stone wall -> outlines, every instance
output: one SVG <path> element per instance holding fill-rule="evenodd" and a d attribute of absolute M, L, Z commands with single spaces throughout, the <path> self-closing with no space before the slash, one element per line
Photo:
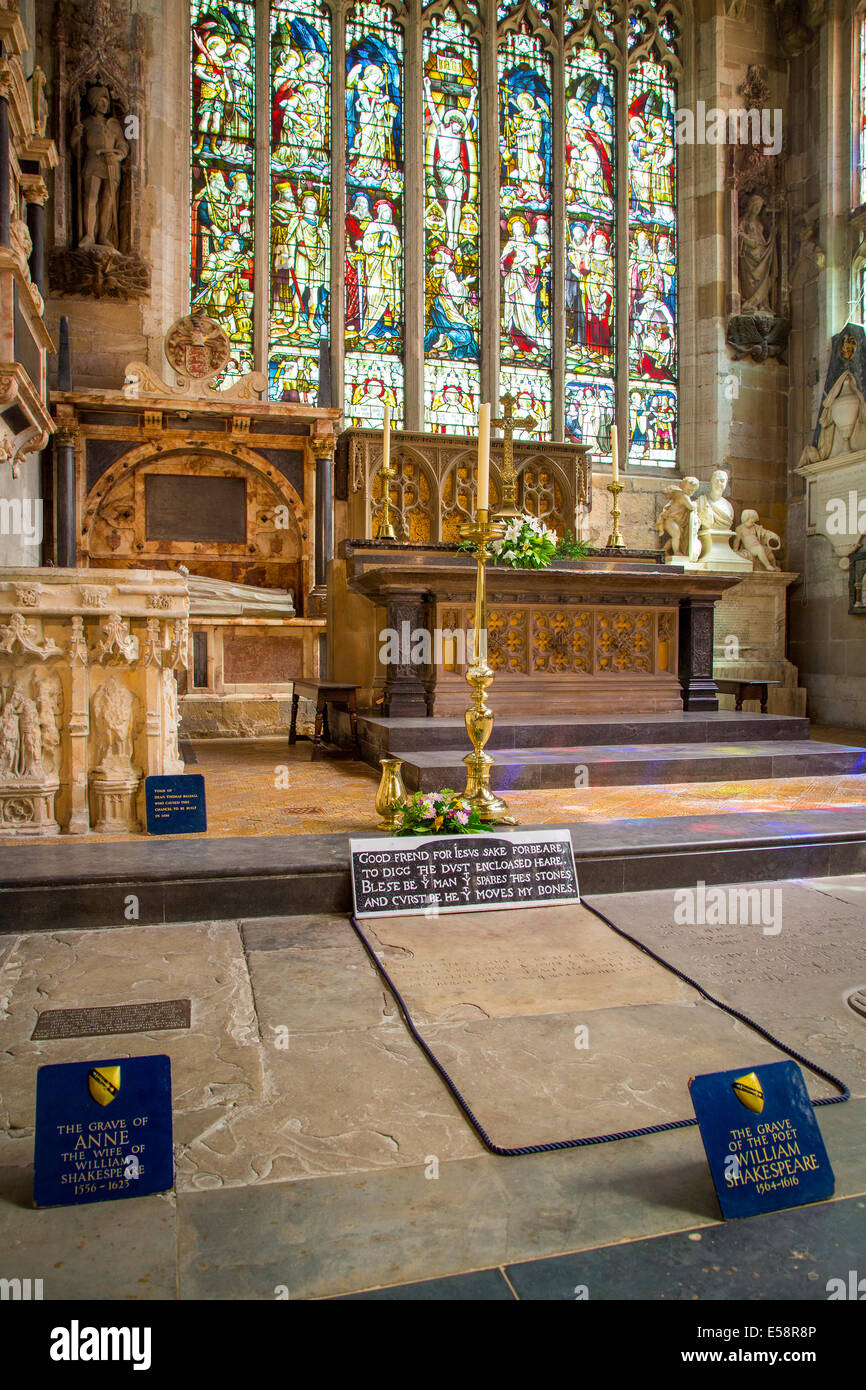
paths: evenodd
<path fill-rule="evenodd" d="M 811 44 L 791 60 L 790 82 L 797 99 L 791 103 L 789 131 L 789 187 L 795 230 L 810 227 L 816 251 L 797 236 L 792 279 L 791 387 L 788 420 L 788 569 L 800 571 L 801 582 L 792 588 L 789 615 L 789 653 L 808 692 L 808 713 L 816 723 L 863 729 L 866 724 L 866 617 L 848 614 L 848 574 L 827 537 L 807 534 L 804 479 L 794 471 L 815 430 L 832 338 L 848 321 L 863 322 L 863 306 L 852 302 L 851 267 L 859 236 L 850 212 L 857 195 L 852 190 L 852 173 L 858 154 L 851 146 L 849 116 L 853 81 L 853 5 L 837 3 Z"/>

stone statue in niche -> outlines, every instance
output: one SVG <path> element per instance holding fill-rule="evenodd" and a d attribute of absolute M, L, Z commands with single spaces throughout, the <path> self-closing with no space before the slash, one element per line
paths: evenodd
<path fill-rule="evenodd" d="M 144 181 L 143 144 L 136 114 L 145 106 L 139 84 L 140 55 L 145 51 L 145 18 L 115 7 L 110 0 L 61 0 L 55 7 L 55 96 L 59 159 L 52 202 L 54 221 L 53 249 L 48 264 L 51 293 L 128 301 L 148 295 L 151 272 L 140 251 L 142 229 L 139 208 L 140 192 Z"/>
<path fill-rule="evenodd" d="M 37 707 L 33 700 L 27 697 L 23 683 L 15 680 L 3 711 L 3 767 L 8 769 L 8 775 L 24 778 L 40 778 L 43 774 L 41 732 Z"/>
<path fill-rule="evenodd" d="M 115 766 L 125 770 L 130 767 L 133 749 L 133 739 L 136 698 L 116 675 L 110 673 L 91 699 L 97 743 L 97 757 L 100 767 Z"/>
<path fill-rule="evenodd" d="M 772 217 L 767 221 L 764 200 L 759 194 L 753 193 L 746 196 L 744 210 L 741 214 L 738 226 L 738 251 L 741 312 L 775 317 L 777 307 L 774 302 L 777 273 L 776 236 Z"/>
<path fill-rule="evenodd" d="M 755 362 L 784 361 L 790 327 L 788 264 L 788 197 L 780 131 L 770 139 L 780 112 L 770 108 L 771 95 L 766 68 L 752 64 L 738 90 L 744 110 L 757 114 L 763 140 L 735 141 L 729 146 L 727 181 L 730 193 L 731 280 L 726 340 L 737 361 L 749 355 Z"/>
<path fill-rule="evenodd" d="M 664 490 L 669 499 L 661 511 L 656 524 L 657 533 L 663 540 L 662 551 L 675 556 L 683 556 L 692 561 L 696 561 L 700 553 L 700 544 L 698 538 L 698 519 L 696 503 L 691 499 L 699 486 L 699 478 L 687 477 L 680 481 L 667 485 Z"/>
<path fill-rule="evenodd" d="M 744 509 L 741 513 L 740 524 L 735 528 L 732 549 L 736 552 L 742 551 L 752 559 L 754 569 L 760 566 L 767 570 L 773 570 L 778 568 L 774 553 L 781 548 L 781 540 L 778 534 L 760 525 L 758 512 L 752 509 Z"/>
<path fill-rule="evenodd" d="M 5 781 L 17 775 L 20 745 L 20 733 L 18 715 L 9 700 L 7 699 L 0 714 L 0 782 Z"/>
<path fill-rule="evenodd" d="M 61 680 L 57 674 L 38 670 L 33 672 L 33 677 L 41 736 L 43 765 L 46 773 L 57 774 L 59 770 L 59 751 L 60 741 L 59 724 L 62 717 L 63 700 Z"/>
<path fill-rule="evenodd" d="M 75 125 L 70 137 L 70 145 L 78 159 L 79 247 L 99 247 L 118 250 L 120 245 L 119 220 L 119 198 L 122 163 L 129 155 L 129 146 L 124 137 L 122 124 L 111 112 L 111 98 L 107 87 L 98 85 L 88 88 L 85 100 L 89 113 Z"/>

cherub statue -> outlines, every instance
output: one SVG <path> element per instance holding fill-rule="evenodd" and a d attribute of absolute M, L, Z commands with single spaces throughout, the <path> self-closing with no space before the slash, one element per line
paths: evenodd
<path fill-rule="evenodd" d="M 752 509 L 745 509 L 741 512 L 740 525 L 735 528 L 732 549 L 736 552 L 743 551 L 751 557 L 754 566 L 758 561 L 767 571 L 778 568 L 773 552 L 781 548 L 781 539 L 777 534 L 759 524 L 759 513 Z"/>
<path fill-rule="evenodd" d="M 664 490 L 669 499 L 663 508 L 656 522 L 656 531 L 663 540 L 663 551 L 674 556 L 682 556 L 695 562 L 700 554 L 700 544 L 698 538 L 698 517 L 696 505 L 692 498 L 700 484 L 698 479 L 690 476 L 666 486 Z"/>

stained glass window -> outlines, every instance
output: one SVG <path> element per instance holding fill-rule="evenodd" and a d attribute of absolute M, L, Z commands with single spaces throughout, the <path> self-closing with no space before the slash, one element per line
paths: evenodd
<path fill-rule="evenodd" d="M 673 86 L 663 66 L 643 59 L 630 71 L 628 92 L 629 206 L 629 458 L 632 463 L 674 464 L 675 460 L 677 404 L 676 291 L 676 180 L 674 126 L 675 96 Z"/>
<path fill-rule="evenodd" d="M 572 50 L 565 65 L 565 202 L 566 206 L 565 277 L 566 337 L 565 424 L 567 438 L 588 445 L 596 456 L 610 453 L 610 427 L 613 422 L 613 380 L 615 369 L 615 206 L 614 73 L 606 56 L 598 52 L 592 40 L 586 40 L 582 47 Z"/>
<path fill-rule="evenodd" d="M 253 369 L 253 207 L 255 188 L 254 152 L 255 132 L 255 6 L 228 0 L 213 6 L 205 0 L 192 0 L 192 17 L 191 306 L 220 321 L 231 341 L 234 351 L 222 379 L 224 384 Z"/>
<path fill-rule="evenodd" d="M 271 147 L 269 369 L 270 397 L 315 405 L 318 392 L 319 342 L 328 336 L 330 283 L 330 64 L 331 30 L 327 11 L 320 0 L 280 0 L 271 9 Z"/>
<path fill-rule="evenodd" d="M 355 426 L 381 426 L 385 403 L 390 403 L 395 426 L 403 420 L 403 38 L 390 9 L 369 0 L 358 0 L 346 27 L 346 120 L 345 415 Z"/>
<path fill-rule="evenodd" d="M 549 438 L 550 423 L 551 307 L 551 195 L 552 161 L 551 108 L 551 62 L 538 37 L 522 31 L 508 33 L 499 44 L 500 239 L 500 353 L 502 393 L 509 391 L 523 406 L 529 402 L 539 425 L 536 433 Z"/>
<path fill-rule="evenodd" d="M 616 417 L 632 466 L 673 467 L 678 403 L 675 83 L 679 70 L 675 0 L 500 0 L 483 8 L 474 0 L 191 0 L 192 156 L 191 303 L 224 324 L 234 348 L 222 385 L 255 368 L 267 371 L 271 399 L 318 403 L 321 363 L 331 351 L 334 399 L 349 425 L 378 428 L 388 403 L 396 427 L 461 434 L 474 432 L 482 391 L 515 397 L 515 416 L 534 420 L 523 437 L 577 440 L 602 461 L 609 456 L 611 427 Z M 858 126 L 857 194 L 866 203 L 866 123 Z M 484 63 L 495 50 L 484 23 L 496 23 L 494 82 L 484 82 Z M 866 55 L 860 42 L 858 80 L 866 92 Z"/>
<path fill-rule="evenodd" d="M 424 141 L 424 239 L 425 247 L 424 342 L 425 365 L 424 378 L 425 428 L 442 433 L 469 433 L 474 427 L 480 395 L 479 357 L 480 351 L 479 68 L 479 47 L 467 25 L 460 23 L 452 10 L 435 19 L 423 35 Z"/>

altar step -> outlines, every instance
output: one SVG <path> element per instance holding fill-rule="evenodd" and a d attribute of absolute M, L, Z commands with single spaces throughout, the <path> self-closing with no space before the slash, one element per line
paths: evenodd
<path fill-rule="evenodd" d="M 808 741 L 811 734 L 809 718 L 735 711 L 628 714 L 543 715 L 511 717 L 498 705 L 489 751 L 513 749 L 568 749 L 590 746 L 621 748 L 625 746 L 731 744 Z M 377 766 L 379 757 L 460 749 L 460 757 L 469 747 L 463 718 L 389 718 L 362 714 L 357 721 L 363 759 Z M 342 711 L 335 710 L 341 745 L 348 743 L 348 720 Z"/>
<path fill-rule="evenodd" d="M 804 740 L 783 743 L 768 741 L 739 745 L 718 743 L 708 744 L 586 745 L 563 748 L 496 750 L 491 771 L 490 785 L 495 791 L 707 782 L 737 782 L 751 780 L 856 774 L 866 772 L 866 749 Z M 463 749 L 404 753 L 403 758 L 403 780 L 408 790 L 432 791 L 444 786 L 463 787 L 465 772 Z M 401 757 L 401 751 L 395 748 L 390 756 Z"/>

